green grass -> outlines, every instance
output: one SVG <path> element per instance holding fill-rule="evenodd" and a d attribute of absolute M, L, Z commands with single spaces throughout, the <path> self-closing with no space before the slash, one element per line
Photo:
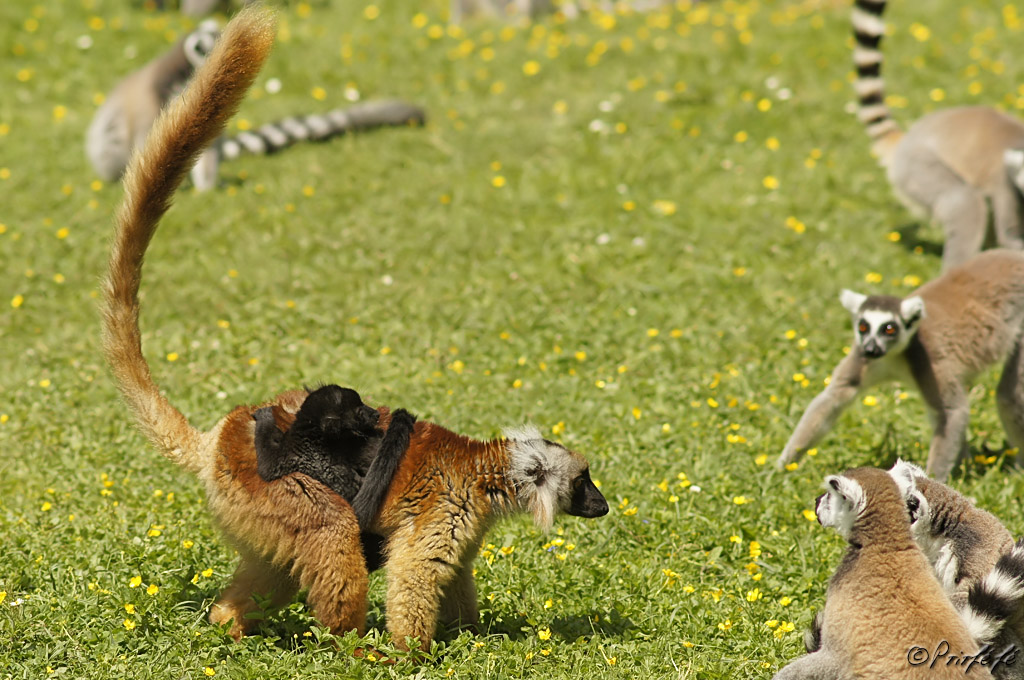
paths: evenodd
<path fill-rule="evenodd" d="M 425 130 L 392 130 L 303 147 L 221 168 L 226 186 L 206 195 L 182 192 L 150 249 L 143 286 L 145 349 L 159 384 L 196 425 L 206 428 L 231 407 L 318 379 L 352 385 L 373 403 L 397 405 L 480 439 L 527 419 L 587 456 L 613 510 L 602 520 L 559 519 L 554 535 L 541 535 L 524 516 L 498 524 L 476 566 L 482 611 L 481 633 L 443 633 L 428 664 L 379 667 L 346 654 L 361 642 L 348 635 L 337 652 L 301 602 L 268 616 L 259 634 L 236 644 L 204 617 L 236 561 L 211 524 L 198 481 L 164 461 L 136 432 L 98 354 L 97 293 L 120 186 L 95 186 L 81 144 L 98 95 L 193 25 L 175 13 L 158 14 L 126 0 L 0 2 L 0 303 L 0 452 L 0 678 L 185 678 L 326 677 L 764 678 L 802 652 L 800 634 L 819 607 L 843 542 L 805 518 L 824 475 L 853 465 L 889 465 L 898 454 L 922 463 L 929 432 L 919 396 L 899 399 L 896 385 L 875 391 L 877 406 L 856 405 L 798 471 L 779 474 L 771 467 L 791 428 L 850 340 L 849 320 L 836 299 L 840 287 L 900 294 L 939 271 L 937 230 L 916 224 L 895 201 L 856 121 L 849 114 L 848 6 L 842 2 L 710 3 L 695 10 L 509 29 L 479 23 L 438 38 L 445 3 L 380 0 L 374 21 L 363 16 L 366 3 L 318 0 L 281 9 L 281 39 L 239 118 L 258 123 L 289 113 L 340 105 L 349 82 L 365 97 L 399 95 L 425 104 L 433 119 Z M 886 45 L 889 92 L 905 97 L 895 115 L 905 123 L 935 107 L 970 102 L 1016 106 L 1024 68 L 1016 58 L 1021 35 L 997 2 L 919 5 L 896 1 L 887 15 L 895 30 Z M 1021 533 L 1023 478 L 1004 470 L 1002 454 L 993 464 L 965 463 L 954 483 Z M 989 374 L 974 393 L 971 454 L 1004 446 Z M 372 577 L 370 641 L 385 650 L 383 575 Z M 912 23 L 928 25 L 929 40 L 914 39 Z M 285 84 L 276 96 L 262 89 L 275 76 Z M 75 47 L 81 35 L 93 36 L 90 50 Z"/>

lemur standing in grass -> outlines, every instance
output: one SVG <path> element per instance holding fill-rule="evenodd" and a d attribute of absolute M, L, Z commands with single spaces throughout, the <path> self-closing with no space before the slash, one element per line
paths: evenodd
<path fill-rule="evenodd" d="M 798 460 L 830 430 L 841 413 L 867 388 L 895 379 L 916 385 L 930 411 L 934 428 L 926 469 L 936 479 L 945 480 L 965 449 L 969 414 L 968 390 L 975 377 L 994 363 L 1005 362 L 997 393 L 998 410 L 1011 446 L 1024 447 L 1024 352 L 1021 347 L 1024 328 L 1024 251 L 993 250 L 979 254 L 965 264 L 949 270 L 904 299 L 888 296 L 865 296 L 845 289 L 839 298 L 854 320 L 854 345 L 834 370 L 826 388 L 812 400 L 778 459 L 779 468 Z"/>
<path fill-rule="evenodd" d="M 885 101 L 880 44 L 886 28 L 882 16 L 888 0 L 856 0 L 852 19 L 856 43 L 853 55 L 857 73 L 858 118 L 867 128 L 874 154 L 878 157 L 898 198 L 913 212 L 941 223 L 946 237 L 942 265 L 945 271 L 964 262 L 990 244 L 1017 249 L 1024 248 L 1024 175 L 1024 122 L 992 108 L 979 106 L 950 108 L 924 115 L 905 132 L 893 118 Z"/>
<path fill-rule="evenodd" d="M 86 136 L 87 155 L 96 172 L 105 180 L 112 181 L 121 177 L 135 148 L 143 146 L 150 129 L 167 102 L 179 94 L 193 72 L 205 59 L 219 33 L 217 21 L 211 19 L 201 23 L 198 28 L 161 55 L 123 79 L 107 97 L 94 116 Z M 220 161 L 238 158 L 242 154 L 271 154 L 301 141 L 320 141 L 349 132 L 367 130 L 378 127 L 423 124 L 426 117 L 422 109 L 400 100 L 380 100 L 367 102 L 325 113 L 291 117 L 218 140 L 202 153 L 191 172 L 192 181 L 198 190 L 208 190 L 216 185 Z"/>
<path fill-rule="evenodd" d="M 992 678 L 985 666 L 946 665 L 943 658 L 933 665 L 920 655 L 934 656 L 946 644 L 949 655 L 974 655 L 981 649 L 939 585 L 924 555 L 912 537 L 906 504 L 896 483 L 883 469 L 859 468 L 825 478 L 825 492 L 816 501 L 816 515 L 822 526 L 835 528 L 850 545 L 829 582 L 824 610 L 818 620 L 820 649 L 791 662 L 776 675 L 774 680 L 838 680 L 848 678 L 862 680 Z"/>
<path fill-rule="evenodd" d="M 139 291 L 144 254 L 176 190 L 196 158 L 220 134 L 267 58 L 273 43 L 274 24 L 269 12 L 254 6 L 238 13 L 183 93 L 158 119 L 142 151 L 134 155 L 124 178 L 125 198 L 118 211 L 107 276 L 103 284 L 102 332 L 104 352 L 126 404 L 146 437 L 165 457 L 197 475 L 205 485 L 211 514 L 242 558 L 230 585 L 215 601 L 209 617 L 213 623 L 226 625 L 236 640 L 253 626 L 257 594 L 274 607 L 288 602 L 300 587 L 308 589 L 307 601 L 319 622 L 336 632 L 365 631 L 368 575 L 360 541 L 360 527 L 350 504 L 325 485 L 305 475 L 295 473 L 269 483 L 260 476 L 254 442 L 254 414 L 264 406 L 296 414 L 309 394 L 304 390 L 285 391 L 266 404 L 237 406 L 206 432 L 196 429 L 157 387 L 141 347 Z M 506 437 L 484 442 L 459 435 L 435 424 L 419 421 L 369 529 L 387 539 L 387 623 L 396 645 L 407 649 L 410 636 L 428 649 L 438 623 L 475 623 L 477 612 L 472 562 L 488 529 L 500 517 L 517 512 L 530 512 L 540 526 L 549 529 L 557 512 L 588 518 L 607 514 L 608 504 L 591 479 L 586 458 L 544 438 L 536 428 L 526 427 L 506 432 Z M 392 414 L 381 406 L 378 426 L 387 431 Z"/>

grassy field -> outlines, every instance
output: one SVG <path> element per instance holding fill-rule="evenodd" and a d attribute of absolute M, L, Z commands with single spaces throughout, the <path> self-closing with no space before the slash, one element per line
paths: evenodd
<path fill-rule="evenodd" d="M 285 388 L 322 380 L 354 386 L 371 402 L 402 406 L 472 437 L 493 437 L 506 425 L 529 421 L 588 457 L 613 510 L 605 519 L 561 518 L 546 536 L 521 517 L 497 525 L 476 564 L 482 631 L 442 633 L 427 663 L 385 667 L 350 658 L 354 635 L 331 641 L 301 602 L 268 616 L 259 633 L 237 644 L 206 620 L 206 611 L 234 568 L 235 557 L 212 526 L 198 481 L 163 460 L 135 430 L 98 353 L 97 295 L 120 186 L 96 182 L 81 143 L 101 94 L 195 24 L 175 13 L 159 13 L 127 0 L 40 0 L 0 3 L 0 346 L 0 678 L 231 678 L 338 677 L 765 678 L 802 652 L 801 633 L 819 607 L 843 542 L 808 519 L 823 476 L 853 465 L 889 465 L 899 455 L 922 463 L 929 434 L 920 398 L 891 386 L 850 410 L 816 455 L 791 472 L 775 472 L 771 462 L 852 336 L 838 290 L 904 294 L 939 271 L 939 234 L 901 209 L 868 153 L 866 137 L 845 107 L 852 99 L 846 2 L 717 2 L 644 15 L 591 16 L 572 23 L 446 25 L 442 0 L 315 0 L 283 6 L 277 48 L 233 127 L 345 104 L 345 94 L 402 96 L 424 104 L 432 117 L 427 129 L 390 130 L 233 162 L 222 169 L 223 187 L 206 195 L 183 189 L 150 250 L 143 289 L 143 340 L 158 383 L 198 427 L 208 427 L 234 404 L 260 401 Z M 1023 109 L 1020 27 L 1013 4 L 894 2 L 886 66 L 894 114 L 905 123 L 938 106 L 971 102 Z M 973 393 L 971 455 L 953 482 L 1021 533 L 1023 479 L 1008 467 L 989 374 Z M 372 577 L 370 642 L 388 651 L 381 573 Z M 276 95 L 264 87 L 274 77 L 284 84 Z"/>

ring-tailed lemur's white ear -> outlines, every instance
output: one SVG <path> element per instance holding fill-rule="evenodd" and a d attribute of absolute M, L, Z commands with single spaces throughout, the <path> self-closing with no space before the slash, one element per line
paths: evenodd
<path fill-rule="evenodd" d="M 856 315 L 864 301 L 867 299 L 867 296 L 848 289 L 843 289 L 840 294 L 840 302 L 851 314 Z"/>
<path fill-rule="evenodd" d="M 906 496 L 907 489 L 913 486 L 914 480 L 920 477 L 928 477 L 923 469 L 917 465 L 898 458 L 896 462 L 889 472 Z"/>
<path fill-rule="evenodd" d="M 845 538 L 849 538 L 857 517 L 863 509 L 866 501 L 864 491 L 860 484 L 854 480 L 841 475 L 830 475 L 825 478 L 824 486 L 826 491 L 818 504 L 817 513 L 819 522 L 824 526 L 836 529 L 839 534 Z"/>
<path fill-rule="evenodd" d="M 924 318 L 925 314 L 925 304 L 923 299 L 919 296 L 914 296 L 909 298 L 902 300 L 900 306 L 900 313 L 905 325 L 909 328 Z"/>

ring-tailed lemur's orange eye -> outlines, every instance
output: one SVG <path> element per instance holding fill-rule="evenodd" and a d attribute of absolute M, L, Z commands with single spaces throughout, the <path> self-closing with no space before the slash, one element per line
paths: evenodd
<path fill-rule="evenodd" d="M 890 336 L 895 335 L 897 331 L 896 325 L 890 322 L 884 325 L 884 331 L 885 335 Z"/>
<path fill-rule="evenodd" d="M 861 320 L 858 325 L 858 331 L 862 334 L 866 334 L 869 332 L 870 328 L 869 324 L 865 321 Z"/>

